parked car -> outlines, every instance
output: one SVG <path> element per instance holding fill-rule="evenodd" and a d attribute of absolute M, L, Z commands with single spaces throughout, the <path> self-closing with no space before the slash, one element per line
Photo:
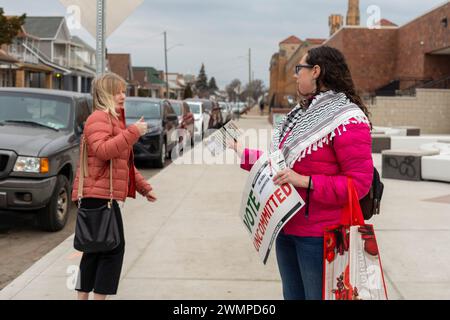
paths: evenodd
<path fill-rule="evenodd" d="M 245 113 L 247 110 L 247 103 L 243 102 L 238 102 L 238 107 L 240 115 L 241 114 Z"/>
<path fill-rule="evenodd" d="M 171 105 L 178 117 L 179 123 L 179 128 L 184 130 L 188 132 L 190 139 L 191 146 L 195 145 L 194 144 L 194 116 L 190 109 L 189 105 L 185 101 L 175 100 L 169 100 Z M 180 137 L 184 137 L 183 133 Z"/>
<path fill-rule="evenodd" d="M 231 105 L 229 103 L 225 102 L 219 102 L 219 104 L 222 114 L 222 116 L 224 123 L 225 124 L 233 119 L 233 113 L 231 109 Z"/>
<path fill-rule="evenodd" d="M 127 97 L 125 105 L 125 114 L 127 125 L 133 124 L 143 116 L 149 127 L 149 131 L 138 140 L 134 147 L 135 160 L 153 161 L 158 168 L 163 168 L 165 163 L 166 158 L 170 157 L 172 150 L 178 145 L 177 130 L 179 126 L 179 122 L 178 117 L 168 100 L 149 98 Z"/>
<path fill-rule="evenodd" d="M 72 185 L 79 159 L 79 145 L 85 121 L 91 112 L 90 105 L 90 97 L 85 94 L 56 90 L 17 88 L 0 88 L 0 210 L 23 211 L 36 211 L 39 226 L 46 231 L 59 231 L 65 227 L 70 209 Z"/>
<path fill-rule="evenodd" d="M 199 139 L 203 139 L 205 133 L 208 127 L 210 115 L 206 108 L 212 108 L 212 105 L 210 101 L 206 102 L 201 100 L 188 99 L 185 100 L 194 116 L 194 138 L 195 140 Z"/>

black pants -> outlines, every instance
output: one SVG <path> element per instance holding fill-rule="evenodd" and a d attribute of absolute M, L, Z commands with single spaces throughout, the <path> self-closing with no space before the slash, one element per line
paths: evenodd
<path fill-rule="evenodd" d="M 123 225 L 120 209 L 117 202 L 113 200 L 113 206 L 119 229 L 121 244 L 111 251 L 95 253 L 84 253 L 81 260 L 77 282 L 76 291 L 89 292 L 94 291 L 94 293 L 106 295 L 115 295 L 117 292 L 122 267 L 125 248 L 125 243 Z M 82 200 L 81 204 L 82 208 L 91 209 L 98 208 L 106 204 L 109 200 L 99 199 L 87 198 Z"/>

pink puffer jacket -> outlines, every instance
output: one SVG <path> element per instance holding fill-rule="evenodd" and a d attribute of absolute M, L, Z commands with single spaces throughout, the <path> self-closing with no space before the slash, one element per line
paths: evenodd
<path fill-rule="evenodd" d="M 369 125 L 362 123 L 353 123 L 346 125 L 345 132 L 342 127 L 336 129 L 332 144 L 325 144 L 320 148 L 295 163 L 293 170 L 298 173 L 305 176 L 312 176 L 313 188 L 310 193 L 309 218 L 305 217 L 305 206 L 285 225 L 283 230 L 287 234 L 305 237 L 323 237 L 324 228 L 340 223 L 341 213 L 343 208 L 347 201 L 347 177 L 352 177 L 360 199 L 369 193 L 373 177 L 373 163 L 371 151 L 372 143 Z M 256 150 L 245 149 L 241 161 L 241 168 L 249 171 L 263 152 Z M 306 201 L 306 188 L 296 188 L 302 198 Z M 352 118 L 350 122 L 357 122 Z"/>
<path fill-rule="evenodd" d="M 110 171 L 109 160 L 113 159 L 113 199 L 123 201 L 128 197 L 135 198 L 136 191 L 145 196 L 152 188 L 134 166 L 133 150 L 133 146 L 138 140 L 140 136 L 137 128 L 134 124 L 126 128 L 124 117 L 124 113 L 122 109 L 119 110 L 119 120 L 109 116 L 106 112 L 100 111 L 96 111 L 91 114 L 86 122 L 84 130 L 84 136 L 87 142 L 88 160 L 88 170 L 89 176 L 84 179 L 83 198 L 93 198 L 110 199 L 109 184 L 110 184 L 109 175 Z M 79 170 L 79 164 L 76 177 L 73 185 L 72 200 L 77 201 Z"/>

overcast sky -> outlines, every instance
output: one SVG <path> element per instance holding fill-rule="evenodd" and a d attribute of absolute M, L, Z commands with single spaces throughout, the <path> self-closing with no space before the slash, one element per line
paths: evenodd
<path fill-rule="evenodd" d="M 169 72 L 191 73 L 197 75 L 203 61 L 208 77 L 215 76 L 221 88 L 237 77 L 244 83 L 248 82 L 248 63 L 246 59 L 248 49 L 252 48 L 252 64 L 255 78 L 263 80 L 268 87 L 269 77 L 269 64 L 272 54 L 278 50 L 278 43 L 292 34 L 300 38 L 327 38 L 329 33 L 328 16 L 333 13 L 346 14 L 348 1 L 344 0 L 146 0 L 108 39 L 107 46 L 110 53 L 131 53 L 134 66 L 153 66 L 159 69 L 164 69 L 163 31 L 168 31 L 168 47 L 180 44 L 184 45 L 175 47 L 168 52 Z M 360 0 L 361 24 L 365 25 L 367 20 L 367 9 L 372 5 L 379 6 L 382 17 L 401 25 L 446 2 L 445 0 Z M 66 8 L 57 0 L 0 0 L 0 5 L 8 15 L 26 13 L 30 16 L 37 15 L 66 15 Z M 73 34 L 81 36 L 85 41 L 94 46 L 94 39 L 85 31 L 74 30 Z"/>

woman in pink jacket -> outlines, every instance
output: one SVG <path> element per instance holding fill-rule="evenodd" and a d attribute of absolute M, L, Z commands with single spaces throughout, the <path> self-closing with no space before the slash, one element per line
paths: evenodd
<path fill-rule="evenodd" d="M 347 200 L 347 176 L 352 178 L 359 197 L 362 198 L 369 192 L 373 176 L 373 164 L 371 152 L 371 127 L 368 110 L 361 99 L 356 93 L 349 69 L 342 53 L 334 48 L 323 46 L 310 50 L 296 67 L 295 73 L 299 95 L 306 98 L 289 113 L 275 130 L 272 143 L 271 152 L 281 149 L 285 157 L 288 168 L 274 176 L 275 185 L 292 184 L 306 202 L 305 206 L 288 222 L 278 236 L 276 243 L 277 260 L 282 281 L 284 298 L 288 300 L 318 300 L 322 298 L 323 244 L 324 228 L 340 223 L 342 208 Z M 250 170 L 262 152 L 258 150 L 244 149 L 237 143 L 232 146 L 241 156 L 243 169 Z"/>
<path fill-rule="evenodd" d="M 125 122 L 124 108 L 126 83 L 119 75 L 109 73 L 95 79 L 93 85 L 93 99 L 94 111 L 87 119 L 84 130 L 84 138 L 87 144 L 87 175 L 84 179 L 82 191 L 82 200 L 78 196 L 78 189 L 80 174 L 80 165 L 73 186 L 72 201 L 78 201 L 81 207 L 87 209 L 96 209 L 106 205 L 112 196 L 115 215 L 119 228 L 121 242 L 118 247 L 108 252 L 84 253 L 81 260 L 76 289 L 80 300 L 87 300 L 90 292 L 94 290 L 94 300 L 104 300 L 107 295 L 112 295 L 117 293 L 124 255 L 125 245 L 123 226 L 120 210 L 117 201 L 125 201 L 127 197 L 135 198 L 137 192 L 152 202 L 157 201 L 152 188 L 134 166 L 133 155 L 133 146 L 147 130 L 147 123 L 141 120 L 127 128 Z M 112 161 L 112 183 L 113 191 L 110 195 L 110 161 Z M 79 165 L 83 163 L 82 157 Z"/>

